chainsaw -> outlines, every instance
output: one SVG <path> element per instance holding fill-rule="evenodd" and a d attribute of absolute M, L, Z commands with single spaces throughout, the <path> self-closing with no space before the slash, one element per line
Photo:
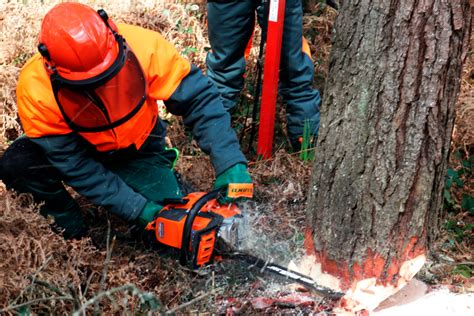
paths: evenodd
<path fill-rule="evenodd" d="M 312 278 L 274 263 L 270 263 L 246 252 L 239 251 L 239 224 L 243 216 L 241 211 L 235 203 L 221 204 L 217 200 L 226 193 L 228 197 L 237 198 L 253 198 L 253 184 L 229 184 L 227 188 L 218 189 L 210 192 L 193 192 L 180 199 L 168 199 L 164 201 L 165 206 L 145 228 L 148 232 L 153 230 L 156 240 L 160 243 L 179 250 L 179 260 L 181 265 L 188 266 L 194 269 L 202 267 L 212 261 L 217 253 L 228 258 L 245 262 L 264 271 L 270 272 L 299 283 L 325 297 L 333 299 L 342 297 L 343 294 L 317 284 Z"/>

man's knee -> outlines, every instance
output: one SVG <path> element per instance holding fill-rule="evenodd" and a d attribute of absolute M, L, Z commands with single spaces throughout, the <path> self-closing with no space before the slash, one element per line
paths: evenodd
<path fill-rule="evenodd" d="M 55 174 L 56 172 L 49 162 L 47 161 L 45 153 L 39 147 L 26 137 L 21 137 L 16 140 L 8 147 L 0 161 L 0 179 L 9 187 L 17 178 L 36 178 Z"/>
<path fill-rule="evenodd" d="M 52 215 L 55 219 L 55 227 L 59 230 L 64 230 L 63 234 L 66 239 L 79 238 L 85 235 L 87 228 L 78 205 L 66 191 L 60 181 L 59 171 L 48 162 L 46 155 L 41 148 L 26 137 L 21 137 L 15 141 L 5 152 L 0 161 L 0 178 L 6 185 L 9 189 L 13 189 L 19 192 L 32 193 L 36 202 L 44 202 L 40 210 L 41 214 L 45 216 Z"/>

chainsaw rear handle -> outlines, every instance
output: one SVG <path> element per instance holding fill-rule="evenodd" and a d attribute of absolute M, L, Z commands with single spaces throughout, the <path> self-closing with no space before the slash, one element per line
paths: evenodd
<path fill-rule="evenodd" d="M 196 201 L 189 211 L 188 215 L 186 218 L 183 230 L 182 241 L 182 245 L 180 251 L 180 265 L 185 265 L 189 262 L 188 253 L 189 245 L 191 238 L 192 228 L 195 218 L 203 206 L 210 200 L 218 198 L 220 194 L 224 193 L 227 189 L 227 187 L 223 187 L 212 191 L 205 194 Z"/>

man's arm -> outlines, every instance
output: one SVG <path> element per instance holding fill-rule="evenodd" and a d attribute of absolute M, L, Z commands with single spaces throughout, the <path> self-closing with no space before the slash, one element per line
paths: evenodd
<path fill-rule="evenodd" d="M 91 158 L 84 147 L 80 145 L 80 141 L 79 136 L 71 133 L 65 135 L 30 138 L 33 142 L 41 147 L 45 152 L 50 163 L 59 170 L 64 177 L 64 181 L 82 195 L 97 205 L 104 206 L 113 213 L 128 221 L 132 221 L 136 219 L 145 205 L 146 199 L 141 195 L 132 190 L 121 178 L 107 169 L 100 163 Z"/>
<path fill-rule="evenodd" d="M 183 116 L 184 123 L 192 129 L 192 133 L 201 148 L 205 153 L 209 154 L 217 176 L 234 165 L 247 162 L 240 149 L 239 143 L 235 133 L 231 126 L 230 114 L 224 108 L 217 89 L 202 73 L 197 67 L 193 66 L 187 76 L 183 78 L 179 85 L 168 100 L 165 101 L 165 105 L 172 114 Z"/>

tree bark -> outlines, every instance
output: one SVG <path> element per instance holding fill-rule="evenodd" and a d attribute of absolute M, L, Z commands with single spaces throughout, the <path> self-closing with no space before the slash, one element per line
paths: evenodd
<path fill-rule="evenodd" d="M 328 79 L 321 113 L 322 119 L 308 207 L 310 228 L 307 233 L 307 249 L 315 255 L 323 271 L 339 279 L 341 289 L 348 290 L 362 279 L 375 278 L 378 285 L 396 284 L 401 276 L 400 269 L 405 262 L 426 254 L 429 244 L 436 236 L 440 223 L 443 200 L 442 195 L 454 118 L 454 108 L 459 90 L 462 63 L 466 56 L 471 24 L 469 0 L 385 0 L 379 1 L 360 0 L 356 1 L 343 1 L 335 26 L 335 34 Z"/>

